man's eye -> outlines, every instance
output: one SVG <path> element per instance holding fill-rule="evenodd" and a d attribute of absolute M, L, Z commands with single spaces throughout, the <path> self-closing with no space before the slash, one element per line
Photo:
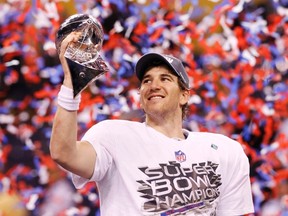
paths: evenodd
<path fill-rule="evenodd" d="M 149 83 L 151 81 L 149 79 L 145 79 L 141 82 L 144 83 Z"/>
<path fill-rule="evenodd" d="M 163 76 L 162 81 L 170 81 L 172 80 L 168 77 L 164 77 Z"/>

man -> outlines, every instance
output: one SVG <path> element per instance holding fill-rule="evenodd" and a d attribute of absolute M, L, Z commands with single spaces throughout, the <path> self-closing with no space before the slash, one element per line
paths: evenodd
<path fill-rule="evenodd" d="M 181 61 L 174 57 L 153 53 L 146 54 L 139 59 L 136 66 L 136 74 L 141 82 L 139 91 L 141 108 L 145 111 L 146 119 L 143 123 L 121 120 L 105 120 L 95 125 L 87 131 L 81 141 L 77 141 L 77 111 L 80 101 L 80 95 L 73 99 L 72 85 L 68 67 L 64 55 L 65 50 L 69 42 L 77 41 L 78 33 L 71 33 L 61 44 L 60 58 L 64 72 L 64 81 L 58 96 L 58 109 L 54 120 L 51 141 L 51 156 L 60 165 L 72 173 L 73 184 L 79 189 L 89 181 L 95 181 L 99 190 L 101 207 L 101 216 L 125 215 L 129 216 L 146 215 L 209 215 L 226 216 L 241 215 L 253 212 L 253 207 L 249 176 L 249 165 L 248 160 L 239 143 L 223 135 L 208 133 L 190 132 L 182 128 L 182 121 L 189 98 L 189 80 Z"/>

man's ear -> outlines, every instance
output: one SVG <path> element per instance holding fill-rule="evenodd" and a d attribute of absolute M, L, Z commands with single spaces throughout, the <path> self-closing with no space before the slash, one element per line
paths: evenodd
<path fill-rule="evenodd" d="M 188 103 L 190 96 L 190 90 L 182 90 L 181 94 L 181 98 L 180 101 L 181 105 L 183 105 L 187 103 Z"/>

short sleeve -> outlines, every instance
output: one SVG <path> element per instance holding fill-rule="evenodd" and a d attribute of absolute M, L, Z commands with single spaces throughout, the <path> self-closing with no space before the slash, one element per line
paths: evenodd
<path fill-rule="evenodd" d="M 217 211 L 217 215 L 222 216 L 231 216 L 242 215 L 254 212 L 254 209 L 252 196 L 250 178 L 249 174 L 250 168 L 248 159 L 239 143 L 237 143 L 236 149 L 232 149 L 236 154 L 226 153 L 233 155 L 229 157 L 229 159 L 225 173 L 227 173 L 223 175 L 223 182 L 219 205 L 218 204 Z"/>
<path fill-rule="evenodd" d="M 88 182 L 93 181 L 97 182 L 102 180 L 102 179 L 110 168 L 113 162 L 112 156 L 110 155 L 109 151 L 105 148 L 104 143 L 109 141 L 105 140 L 105 136 L 104 133 L 101 133 L 101 128 L 96 125 L 95 125 L 87 131 L 81 140 L 84 140 L 89 142 L 93 147 L 96 152 L 96 160 L 93 174 L 90 180 L 77 175 L 71 173 L 72 177 L 72 181 L 74 185 L 77 189 L 81 188 Z M 104 140 L 103 138 L 104 135 Z"/>

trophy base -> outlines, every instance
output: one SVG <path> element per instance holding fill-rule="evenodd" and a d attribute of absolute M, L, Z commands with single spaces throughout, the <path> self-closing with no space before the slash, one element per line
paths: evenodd
<path fill-rule="evenodd" d="M 88 66 L 83 66 L 85 65 L 76 62 L 66 57 L 65 56 L 70 71 L 73 87 L 73 94 L 74 98 L 92 82 L 96 80 L 99 76 L 105 73 L 109 70 L 103 59 L 99 55 L 97 59 L 92 63 L 89 63 Z"/>

